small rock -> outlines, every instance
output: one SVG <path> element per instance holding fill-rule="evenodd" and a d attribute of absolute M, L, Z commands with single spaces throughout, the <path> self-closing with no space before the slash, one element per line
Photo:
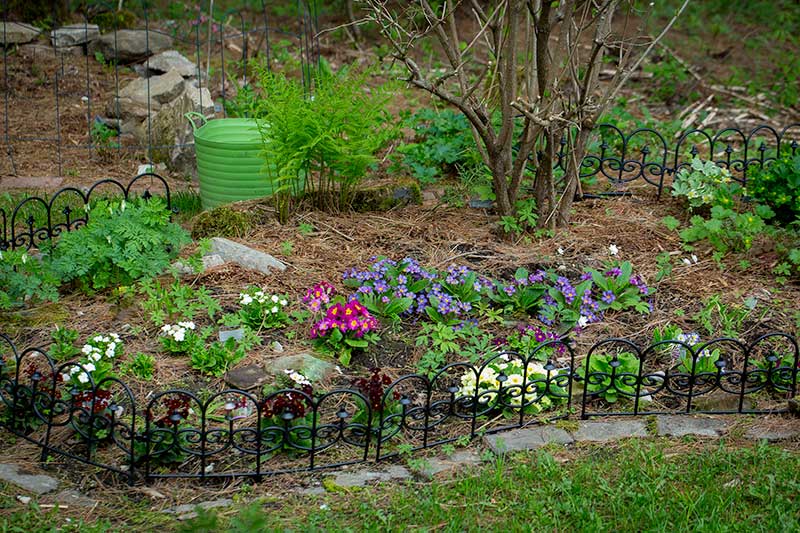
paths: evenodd
<path fill-rule="evenodd" d="M 247 391 L 261 386 L 267 382 L 271 375 L 261 367 L 257 365 L 247 365 L 229 370 L 224 377 L 226 383 L 233 388 Z"/>
<path fill-rule="evenodd" d="M 268 360 L 265 364 L 265 371 L 269 374 L 276 377 L 284 375 L 286 370 L 293 370 L 302 374 L 312 382 L 319 382 L 324 381 L 332 376 L 336 369 L 333 363 L 319 359 L 307 353 L 283 356 L 273 359 Z"/>
<path fill-rule="evenodd" d="M 194 111 L 202 114 L 208 117 L 213 116 L 215 112 L 215 104 L 208 88 L 204 87 L 201 89 L 187 82 L 184 89 L 184 95 L 190 99 Z"/>
<path fill-rule="evenodd" d="M 51 31 L 51 43 L 57 48 L 68 47 L 86 44 L 99 37 L 100 33 L 98 25 L 93 24 L 74 24 L 63 26 Z"/>
<path fill-rule="evenodd" d="M 571 444 L 573 439 L 568 432 L 560 428 L 553 426 L 535 426 L 537 427 L 522 428 L 500 433 L 491 434 L 484 437 L 484 443 L 497 455 L 517 451 L 538 449 L 552 443 L 563 444 Z"/>
<path fill-rule="evenodd" d="M 28 491 L 39 495 L 54 491 L 58 488 L 58 480 L 50 476 L 42 474 L 29 474 L 24 472 L 19 465 L 11 464 L 0 464 L 0 480 L 10 483 Z"/>
<path fill-rule="evenodd" d="M 278 341 L 273 341 L 273 342 L 271 346 L 274 352 L 278 353 L 282 353 L 284 352 L 284 348 L 282 344 Z"/>
<path fill-rule="evenodd" d="M 45 58 L 52 59 L 56 57 L 56 50 L 51 46 L 43 44 L 32 43 L 20 46 L 18 49 L 20 55 L 33 61 Z"/>
<path fill-rule="evenodd" d="M 228 507 L 234 504 L 233 500 L 225 498 L 211 501 L 207 501 L 194 504 L 185 504 L 163 510 L 164 513 L 177 515 L 177 520 L 186 520 L 194 518 L 197 516 L 196 509 L 199 508 L 205 510 L 216 508 Z"/>
<path fill-rule="evenodd" d="M 725 391 L 718 390 L 707 394 L 692 398 L 692 406 L 698 410 L 703 411 L 730 411 L 739 409 L 739 395 L 725 392 Z M 744 410 L 752 409 L 753 405 L 751 400 L 746 396 L 743 401 L 742 408 Z"/>
<path fill-rule="evenodd" d="M 141 122 L 161 109 L 161 104 L 155 101 L 150 101 L 149 107 L 145 95 L 143 99 L 141 100 L 126 96 L 112 97 L 107 104 L 105 111 L 109 117 L 122 119 L 124 121 L 120 128 L 121 133 L 135 133 Z"/>
<path fill-rule="evenodd" d="M 243 340 L 244 335 L 244 329 L 239 328 L 237 329 L 223 330 L 219 330 L 218 334 L 218 338 L 220 342 L 225 342 L 229 339 L 233 339 L 237 341 Z"/>
<path fill-rule="evenodd" d="M 748 429 L 745 435 L 747 438 L 755 440 L 765 440 L 770 442 L 774 442 L 784 440 L 793 439 L 800 436 L 800 430 L 793 428 L 769 428 L 756 426 Z"/>
<path fill-rule="evenodd" d="M 219 254 L 210 254 L 202 257 L 202 268 L 201 273 L 211 268 L 224 265 L 226 263 Z M 196 273 L 192 267 L 180 261 L 176 261 L 172 265 L 180 275 L 191 275 Z"/>
<path fill-rule="evenodd" d="M 31 25 L 23 23 L 9 22 L 0 21 L 0 44 L 4 45 L 28 43 L 34 40 L 41 33 L 41 29 Z"/>
<path fill-rule="evenodd" d="M 432 191 L 423 191 L 422 194 L 422 200 L 425 202 L 436 202 L 437 198 L 436 194 Z"/>
<path fill-rule="evenodd" d="M 261 272 L 265 274 L 270 274 L 272 269 L 283 271 L 286 269 L 286 265 L 269 254 L 264 253 L 225 238 L 217 237 L 211 238 L 211 246 L 212 252 L 221 256 L 224 261 L 235 263 L 243 267 Z"/>
<path fill-rule="evenodd" d="M 478 465 L 483 461 L 480 456 L 475 450 L 460 450 L 445 458 L 431 458 L 423 462 L 419 468 L 414 471 L 424 478 L 431 479 L 437 476 L 442 476 L 452 474 L 466 467 Z"/>
<path fill-rule="evenodd" d="M 184 91 L 184 81 L 182 76 L 173 70 L 162 75 L 144 79 L 137 79 L 133 80 L 127 85 L 121 89 L 119 93 L 120 99 L 129 98 L 135 102 L 147 104 L 149 95 L 150 101 L 154 101 L 160 104 L 165 104 L 173 101 Z"/>
<path fill-rule="evenodd" d="M 53 501 L 58 504 L 63 506 L 82 507 L 92 508 L 98 504 L 97 500 L 92 499 L 76 490 L 72 489 L 65 489 L 53 496 Z"/>
<path fill-rule="evenodd" d="M 336 475 L 333 481 L 334 484 L 341 487 L 362 487 L 371 484 L 394 480 L 401 480 L 410 478 L 411 474 L 405 467 L 398 465 L 391 465 L 384 471 L 366 471 L 342 472 Z"/>
<path fill-rule="evenodd" d="M 175 70 L 185 78 L 190 78 L 198 75 L 198 69 L 197 65 L 175 50 L 167 50 L 150 57 L 142 66 L 146 69 L 162 73 Z"/>
<path fill-rule="evenodd" d="M 628 420 L 616 419 L 618 420 L 600 421 L 580 421 L 578 430 L 572 433 L 575 440 L 581 442 L 585 441 L 604 442 L 626 438 L 639 437 L 647 437 L 648 433 L 645 424 L 644 420 Z"/>
<path fill-rule="evenodd" d="M 141 60 L 153 54 L 169 49 L 172 45 L 172 38 L 160 32 L 152 30 L 143 30 L 123 29 L 102 35 L 91 43 L 89 50 L 90 56 L 100 51 L 106 60 L 116 60 L 121 63 L 128 63 Z"/>
<path fill-rule="evenodd" d="M 493 201 L 489 200 L 471 199 L 469 202 L 469 207 L 479 209 L 491 209 L 494 205 Z"/>
<path fill-rule="evenodd" d="M 658 416 L 656 425 L 658 435 L 662 436 L 681 437 L 687 435 L 693 435 L 705 437 L 718 437 L 727 430 L 728 425 L 726 421 L 717 419 L 707 418 L 699 418 L 681 415 L 675 415 L 673 416 Z"/>
<path fill-rule="evenodd" d="M 327 492 L 324 487 L 318 486 L 312 487 L 307 487 L 299 491 L 300 494 L 317 496 L 319 495 L 323 495 Z"/>
<path fill-rule="evenodd" d="M 19 495 L 15 498 L 24 505 L 25 505 L 29 504 L 31 500 L 31 497 L 27 496 Z"/>

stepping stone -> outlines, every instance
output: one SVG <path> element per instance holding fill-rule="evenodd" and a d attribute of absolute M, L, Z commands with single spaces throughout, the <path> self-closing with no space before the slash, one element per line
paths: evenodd
<path fill-rule="evenodd" d="M 51 43 L 57 48 L 81 45 L 88 43 L 99 37 L 100 33 L 98 25 L 93 24 L 73 24 L 54 29 L 51 33 Z"/>
<path fill-rule="evenodd" d="M 759 440 L 765 440 L 771 442 L 779 441 L 797 438 L 800 434 L 800 430 L 792 428 L 783 428 L 785 429 L 758 427 L 756 426 L 748 429 L 745 436 L 750 439 Z"/>
<path fill-rule="evenodd" d="M 576 442 L 607 442 L 625 438 L 640 437 L 649 437 L 644 420 L 621 420 L 617 420 L 603 421 L 580 421 L 578 430 L 573 432 L 572 434 Z"/>
<path fill-rule="evenodd" d="M 495 434 L 488 435 L 484 437 L 484 443 L 496 454 L 502 454 L 510 452 L 537 449 L 553 443 L 558 444 L 571 444 L 574 440 L 566 430 L 552 426 L 541 426 L 537 427 L 522 428 Z"/>
<path fill-rule="evenodd" d="M 177 520 L 188 520 L 197 517 L 196 508 L 207 510 L 217 508 L 228 507 L 234 504 L 233 499 L 221 499 L 190 504 L 184 504 L 163 510 L 164 514 L 172 514 L 177 515 Z"/>
<path fill-rule="evenodd" d="M 19 465 L 11 464 L 0 464 L 0 480 L 7 482 L 30 492 L 40 495 L 48 493 L 57 489 L 59 484 L 58 480 L 50 476 L 42 474 L 32 474 L 26 473 Z"/>
<path fill-rule="evenodd" d="M 437 476 L 443 476 L 450 475 L 466 467 L 479 465 L 482 461 L 480 455 L 474 450 L 460 450 L 447 457 L 430 458 L 423 461 L 419 468 L 415 469 L 415 473 L 427 479 L 431 479 Z"/>
<path fill-rule="evenodd" d="M 11 44 L 19 44 L 31 42 L 41 33 L 41 29 L 29 24 L 12 22 L 6 22 L 0 21 L 0 44 L 6 45 Z"/>
<path fill-rule="evenodd" d="M 656 420 L 657 434 L 661 436 L 680 437 L 688 435 L 694 435 L 704 437 L 718 437 L 728 429 L 728 423 L 724 420 L 708 418 L 700 418 L 678 415 L 672 416 L 658 416 Z"/>
<path fill-rule="evenodd" d="M 217 237 L 211 238 L 211 247 L 212 253 L 218 254 L 224 261 L 235 263 L 243 267 L 261 272 L 265 274 L 270 274 L 272 270 L 285 271 L 286 265 L 277 259 L 270 255 L 230 240 L 225 238 Z"/>
<path fill-rule="evenodd" d="M 336 486 L 343 487 L 362 487 L 371 484 L 395 480 L 403 480 L 411 478 L 411 473 L 404 467 L 400 465 L 391 465 L 386 470 L 380 471 L 363 471 L 343 472 L 339 473 L 334 477 L 333 482 Z"/>
<path fill-rule="evenodd" d="M 54 495 L 52 499 L 56 503 L 61 507 L 67 506 L 74 507 L 83 507 L 90 508 L 96 506 L 99 501 L 92 499 L 76 490 L 72 489 L 65 489 Z"/>
<path fill-rule="evenodd" d="M 271 375 L 258 365 L 248 365 L 235 368 L 229 371 L 225 375 L 225 381 L 230 387 L 246 391 L 257 388 L 263 385 L 270 379 Z"/>

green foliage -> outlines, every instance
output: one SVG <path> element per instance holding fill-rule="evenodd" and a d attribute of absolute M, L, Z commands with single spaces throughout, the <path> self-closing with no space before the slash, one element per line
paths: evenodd
<path fill-rule="evenodd" d="M 196 288 L 192 285 L 182 283 L 179 279 L 175 279 L 171 285 L 165 286 L 157 279 L 146 279 L 139 283 L 138 293 L 145 298 L 140 300 L 141 307 L 148 315 L 149 320 L 156 326 L 161 326 L 167 323 L 183 318 L 191 320 L 202 314 L 213 320 L 216 314 L 222 311 L 221 306 L 211 293 L 203 285 Z"/>
<path fill-rule="evenodd" d="M 239 323 L 243 324 L 252 330 L 258 332 L 262 330 L 280 328 L 288 325 L 291 320 L 285 309 L 289 304 L 286 296 L 274 294 L 269 295 L 257 287 L 250 287 L 239 295 Z"/>
<path fill-rule="evenodd" d="M 65 361 L 69 360 L 78 355 L 80 351 L 75 345 L 79 335 L 79 331 L 68 328 L 57 326 L 51 333 L 52 343 L 48 349 L 48 354 L 57 362 Z"/>
<path fill-rule="evenodd" d="M 767 231 L 768 227 L 764 220 L 772 217 L 774 212 L 766 206 L 756 206 L 754 212 L 738 213 L 732 209 L 716 205 L 710 209 L 711 218 L 705 219 L 698 215 L 691 217 L 690 226 L 680 232 L 681 239 L 685 242 L 690 243 L 706 240 L 719 252 L 723 254 L 731 251 L 736 252 L 743 252 L 750 249 L 755 238 Z"/>
<path fill-rule="evenodd" d="M 775 213 L 775 218 L 785 224 L 800 219 L 800 155 L 793 157 L 783 157 L 773 162 L 765 168 L 752 168 L 748 174 L 747 193 L 769 206 Z"/>
<path fill-rule="evenodd" d="M 661 252 L 656 258 L 656 263 L 659 270 L 658 271 L 655 278 L 657 282 L 661 282 L 664 278 L 668 278 L 671 276 L 673 268 L 669 252 Z"/>
<path fill-rule="evenodd" d="M 26 302 L 57 301 L 60 278 L 57 273 L 53 272 L 45 260 L 29 256 L 27 252 L 21 250 L 0 252 L 0 310 L 5 310 L 23 306 Z"/>
<path fill-rule="evenodd" d="M 363 178 L 370 167 L 377 162 L 375 155 L 398 131 L 385 107 L 390 97 L 386 87 L 371 87 L 368 93 L 364 88 L 371 73 L 345 69 L 337 74 L 320 73 L 315 82 L 314 96 L 310 97 L 300 82 L 286 78 L 283 74 L 262 69 L 259 75 L 264 97 L 259 116 L 264 149 L 262 153 L 268 178 L 272 183 L 280 221 L 286 222 L 293 207 L 294 198 L 312 195 L 318 207 L 345 210 L 351 206 L 355 187 Z"/>
<path fill-rule="evenodd" d="M 130 285 L 137 279 L 155 276 L 165 270 L 184 244 L 189 242 L 189 237 L 183 229 L 170 221 L 170 213 L 161 199 L 156 197 L 149 200 L 137 200 L 127 203 L 100 201 L 91 209 L 89 224 L 79 229 L 62 235 L 52 253 L 52 265 L 56 274 L 66 281 L 76 280 L 83 288 L 97 290 L 113 286 Z"/>
<path fill-rule="evenodd" d="M 119 132 L 100 121 L 94 121 L 90 132 L 93 146 L 101 157 L 106 158 L 110 156 L 114 149 L 120 148 L 119 137 Z"/>
<path fill-rule="evenodd" d="M 395 158 L 401 166 L 407 169 L 422 185 L 435 182 L 444 175 L 452 175 L 459 166 L 467 168 L 481 164 L 481 159 L 476 149 L 469 122 L 463 114 L 451 109 L 440 110 L 425 108 L 405 117 L 404 126 L 414 129 L 414 142 L 401 144 L 396 151 L 399 156 Z"/>
<path fill-rule="evenodd" d="M 499 224 L 504 233 L 518 236 L 525 232 L 535 230 L 538 217 L 535 199 L 530 198 L 528 199 L 518 200 L 515 205 L 515 216 L 508 215 L 500 217 Z"/>
<path fill-rule="evenodd" d="M 125 365 L 124 370 L 127 373 L 131 374 L 141 380 L 147 381 L 152 379 L 155 371 L 155 357 L 149 354 L 139 352 Z"/>
<path fill-rule="evenodd" d="M 704 304 L 704 308 L 694 315 L 693 319 L 701 324 L 708 335 L 718 335 L 720 331 L 726 336 L 738 339 L 742 331 L 742 327 L 744 322 L 749 316 L 752 309 L 742 305 L 725 304 L 721 299 L 719 294 L 710 297 Z"/>
<path fill-rule="evenodd" d="M 198 347 L 192 350 L 190 357 L 190 364 L 192 368 L 201 372 L 207 374 L 217 377 L 222 376 L 228 369 L 246 356 L 245 345 L 241 343 L 237 343 L 235 339 L 230 338 L 223 342 L 216 341 L 205 347 Z"/>
<path fill-rule="evenodd" d="M 595 353 L 588 358 L 583 366 L 583 379 L 592 381 L 585 384 L 589 393 L 600 396 L 608 403 L 616 403 L 620 398 L 620 393 L 627 395 L 635 395 L 636 391 L 635 387 L 626 383 L 625 375 L 638 376 L 641 362 L 635 355 L 629 352 L 621 352 L 612 354 Z"/>
<path fill-rule="evenodd" d="M 680 221 L 676 218 L 672 216 L 664 216 L 661 221 L 668 230 L 673 231 L 680 227 Z"/>
<path fill-rule="evenodd" d="M 691 169 L 683 168 L 677 175 L 672 186 L 672 195 L 676 197 L 685 197 L 692 209 L 716 205 L 731 208 L 734 204 L 733 196 L 742 188 L 731 178 L 729 171 L 717 165 L 712 161 L 704 161 L 696 157 L 691 163 Z"/>
<path fill-rule="evenodd" d="M 689 74 L 683 65 L 673 58 L 669 56 L 656 63 L 651 63 L 646 65 L 644 71 L 653 74 L 653 82 L 655 83 L 650 84 L 652 95 L 666 103 L 680 103 L 685 101 L 689 95 L 682 94 L 683 87 L 689 79 Z"/>

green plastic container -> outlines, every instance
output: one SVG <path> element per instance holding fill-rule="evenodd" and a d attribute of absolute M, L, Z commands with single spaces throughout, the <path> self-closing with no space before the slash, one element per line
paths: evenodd
<path fill-rule="evenodd" d="M 204 209 L 210 209 L 222 204 L 272 195 L 273 186 L 264 169 L 264 160 L 259 155 L 262 149 L 262 138 L 255 120 L 243 118 L 226 118 L 207 121 L 201 113 L 191 112 L 185 115 L 192 125 L 194 132 L 195 146 L 201 201 Z M 207 123 L 198 127 L 194 119 Z"/>

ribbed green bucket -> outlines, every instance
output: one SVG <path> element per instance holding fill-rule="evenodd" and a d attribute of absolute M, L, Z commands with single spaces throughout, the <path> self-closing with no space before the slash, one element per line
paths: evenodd
<path fill-rule="evenodd" d="M 242 118 L 227 118 L 210 120 L 198 128 L 193 118 L 206 120 L 204 116 L 198 113 L 192 112 L 185 115 L 190 121 L 194 130 L 195 148 L 201 200 L 204 209 L 210 209 L 222 204 L 267 196 L 273 193 L 272 182 L 264 171 L 264 161 L 259 155 L 262 149 L 262 138 L 255 120 Z"/>

